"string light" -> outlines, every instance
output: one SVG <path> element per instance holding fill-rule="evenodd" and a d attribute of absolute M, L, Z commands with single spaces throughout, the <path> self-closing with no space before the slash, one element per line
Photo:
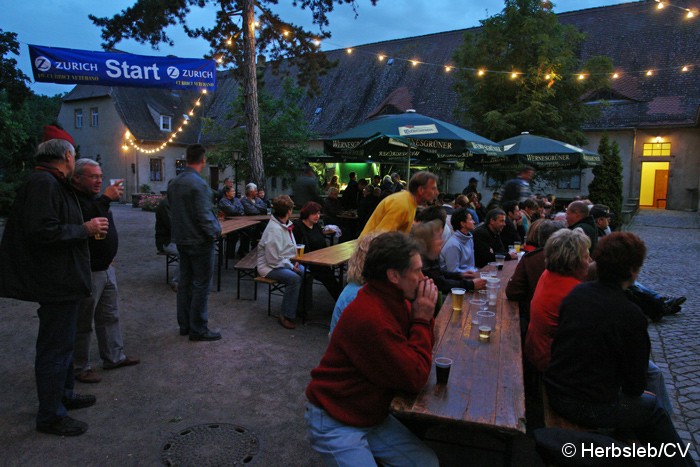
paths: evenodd
<path fill-rule="evenodd" d="M 189 118 L 184 118 L 180 127 L 173 131 L 171 133 L 167 139 L 160 144 L 157 148 L 151 149 L 147 149 L 137 144 L 130 131 L 126 129 L 124 136 L 124 144 L 121 146 L 124 151 L 128 150 L 129 146 L 138 151 L 145 154 L 154 154 L 159 152 L 166 148 L 168 144 L 173 142 L 178 133 L 180 133 L 184 131 L 183 127 L 189 124 Z M 195 102 L 191 110 L 186 114 L 190 116 L 194 116 L 195 110 L 196 107 L 201 106 L 201 95 Z M 207 94 L 207 90 L 203 89 L 200 94 L 204 95 Z"/>
<path fill-rule="evenodd" d="M 681 10 L 687 12 L 685 16 L 690 19 L 690 18 L 694 18 L 695 14 L 695 12 L 689 8 L 676 5 L 666 1 L 659 0 L 655 0 L 657 3 L 657 9 L 660 10 L 667 6 Z"/>
<path fill-rule="evenodd" d="M 508 74 L 514 80 L 521 76 L 525 77 L 532 76 L 530 73 L 526 73 L 514 71 L 490 70 L 483 68 L 457 67 L 447 64 L 439 64 L 420 61 L 414 58 L 412 59 L 397 57 L 393 57 L 387 62 L 390 64 L 396 60 L 410 63 L 412 67 L 416 67 L 420 64 L 430 66 L 441 67 L 446 74 L 455 70 L 475 72 L 478 77 L 482 77 L 488 74 Z M 365 50 L 351 47 L 342 47 L 327 41 L 326 44 L 343 48 L 348 55 L 354 53 L 375 56 L 379 62 L 384 62 L 388 57 L 384 54 L 376 53 Z M 687 18 L 694 18 L 697 11 L 675 5 L 665 0 L 654 0 L 657 4 L 656 8 L 660 10 L 667 6 L 685 11 Z M 625 70 L 626 75 L 643 74 L 650 77 L 659 71 L 669 70 L 673 69 L 678 70 L 679 64 L 670 68 L 650 70 Z M 593 75 L 602 75 L 605 73 L 583 73 L 579 72 L 568 75 L 579 80 L 584 80 Z M 550 80 L 564 78 L 551 72 L 544 76 L 545 80 L 550 82 L 548 86 L 553 84 Z M 288 37 L 295 32 L 288 29 L 279 29 L 280 32 L 283 36 Z M 607 75 L 614 79 L 619 79 L 622 72 L 615 72 Z M 322 44 L 321 39 L 315 38 L 312 42 L 315 46 L 320 48 Z M 686 65 L 681 68 L 682 73 L 690 71 L 690 67 Z M 217 59 L 217 63 L 223 63 L 223 55 Z M 259 26 L 259 22 L 255 21 L 255 27 Z M 229 43 L 233 40 L 229 38 Z"/>

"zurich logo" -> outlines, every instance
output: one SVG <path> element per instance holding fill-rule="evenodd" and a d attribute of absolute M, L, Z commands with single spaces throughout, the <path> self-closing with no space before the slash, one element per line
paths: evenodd
<path fill-rule="evenodd" d="M 44 72 L 49 71 L 51 68 L 51 61 L 47 58 L 43 56 L 38 56 L 34 61 L 35 68 L 39 71 Z"/>
<path fill-rule="evenodd" d="M 169 78 L 174 79 L 178 78 L 180 74 L 179 70 L 176 66 L 171 66 L 167 68 L 167 74 Z"/>

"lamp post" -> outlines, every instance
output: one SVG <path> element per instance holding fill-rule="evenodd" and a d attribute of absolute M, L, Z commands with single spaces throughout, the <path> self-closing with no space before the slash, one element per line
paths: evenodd
<path fill-rule="evenodd" d="M 242 155 L 241 151 L 237 150 L 233 150 L 232 153 L 232 159 L 234 163 L 234 188 L 238 197 L 240 197 L 240 193 L 238 189 L 238 164 L 240 160 Z"/>

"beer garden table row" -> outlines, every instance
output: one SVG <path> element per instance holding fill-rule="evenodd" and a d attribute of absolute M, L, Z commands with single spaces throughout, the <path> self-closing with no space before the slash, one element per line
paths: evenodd
<path fill-rule="evenodd" d="M 489 306 L 489 310 L 495 312 L 495 323 L 489 341 L 480 341 L 478 325 L 471 324 L 479 307 L 468 303 L 474 294 L 465 294 L 461 311 L 453 311 L 451 293 L 445 300 L 435 321 L 435 342 L 432 357 L 446 357 L 453 360 L 448 383 L 444 385 L 436 384 L 434 365 L 427 384 L 418 394 L 403 394 L 392 399 L 391 409 L 399 417 L 425 423 L 430 426 L 441 426 L 448 430 L 460 427 L 481 430 L 506 436 L 507 443 L 516 435 L 525 433 L 525 403 L 520 334 L 519 311 L 517 302 L 508 300 L 505 295 L 505 289 L 518 261 L 507 261 L 498 275 L 500 282 L 496 306 Z"/>

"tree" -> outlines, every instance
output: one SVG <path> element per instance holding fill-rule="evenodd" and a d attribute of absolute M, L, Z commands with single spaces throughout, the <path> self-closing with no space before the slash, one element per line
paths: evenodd
<path fill-rule="evenodd" d="M 602 159 L 602 164 L 593 168 L 594 180 L 588 185 L 589 197 L 594 203 L 607 205 L 615 215 L 615 217 L 611 224 L 615 224 L 621 218 L 623 181 L 622 174 L 623 168 L 619 153 L 619 147 L 616 141 L 610 143 L 608 134 L 604 133 L 599 144 L 598 151 Z"/>
<path fill-rule="evenodd" d="M 33 155 L 42 133 L 42 127 L 53 122 L 58 114 L 61 102 L 61 96 L 49 97 L 35 95 L 27 86 L 29 78 L 17 68 L 17 61 L 7 55 L 19 55 L 19 46 L 15 33 L 0 31 L 0 146 L 2 150 L 0 154 L 0 214 L 6 214 L 13 202 L 16 189 L 33 166 Z"/>
<path fill-rule="evenodd" d="M 482 29 L 476 34 L 465 33 L 464 43 L 455 52 L 454 59 L 459 69 L 456 87 L 459 98 L 456 117 L 469 128 L 495 141 L 499 141 L 525 131 L 582 146 L 586 141 L 580 125 L 595 114 L 596 109 L 584 103 L 582 97 L 590 91 L 608 86 L 612 63 L 608 57 L 594 57 L 582 67 L 575 53 L 585 37 L 573 27 L 559 24 L 551 3 L 538 0 L 505 0 L 505 8 L 501 13 L 482 21 Z M 481 76 L 477 70 L 488 70 Z M 586 79 L 577 79 L 581 73 Z"/>
<path fill-rule="evenodd" d="M 284 176 L 297 172 L 304 161 L 316 154 L 308 149 L 308 141 L 316 137 L 310 130 L 307 119 L 298 104 L 305 90 L 296 86 L 292 80 L 288 78 L 283 81 L 283 94 L 278 100 L 262 87 L 259 96 L 259 107 L 261 119 L 260 131 L 262 144 L 261 148 L 268 176 Z M 233 150 L 248 151 L 245 123 L 241 118 L 245 104 L 242 92 L 239 92 L 236 100 L 231 103 L 225 126 L 209 119 L 205 124 L 205 132 L 226 135 L 226 142 L 207 154 L 209 162 L 223 167 L 233 165 L 231 157 Z M 251 170 L 242 170 L 238 175 L 240 179 L 251 175 Z"/>
<path fill-rule="evenodd" d="M 102 28 L 103 47 L 110 49 L 122 39 L 132 38 L 141 43 L 148 43 L 156 50 L 161 43 L 173 45 L 173 41 L 164 30 L 169 26 L 180 24 L 188 36 L 194 38 L 203 38 L 209 42 L 210 50 L 208 57 L 215 58 L 221 63 L 230 63 L 235 66 L 230 71 L 242 80 L 244 90 L 248 156 L 253 178 L 260 188 L 265 186 L 265 174 L 260 140 L 257 96 L 256 61 L 256 52 L 267 55 L 277 70 L 281 59 L 287 59 L 297 68 L 299 85 L 308 85 L 311 91 L 317 89 L 317 76 L 332 65 L 318 49 L 316 40 L 330 37 L 331 33 L 324 29 L 328 24 L 327 16 L 337 4 L 350 4 L 356 13 L 356 0 L 293 0 L 291 5 L 310 10 L 313 16 L 313 23 L 319 26 L 320 31 L 318 35 L 283 20 L 271 10 L 278 0 L 165 0 L 161 1 L 137 0 L 135 4 L 110 18 L 100 18 L 90 15 L 92 22 Z M 192 7 L 204 8 L 211 5 L 218 6 L 215 23 L 212 27 L 191 28 L 187 26 L 187 19 Z M 257 22 L 255 16 L 256 7 L 258 12 Z M 370 0 L 373 5 L 378 1 Z"/>

